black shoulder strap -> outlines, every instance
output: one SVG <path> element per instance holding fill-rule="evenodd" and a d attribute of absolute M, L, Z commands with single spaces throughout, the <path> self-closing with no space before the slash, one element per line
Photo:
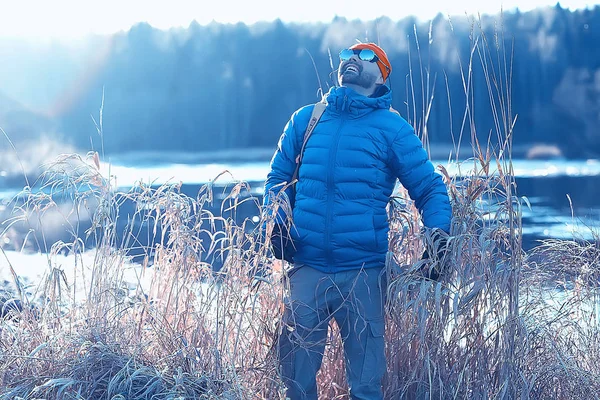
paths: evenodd
<path fill-rule="evenodd" d="M 325 110 L 326 104 L 324 100 L 315 104 L 313 111 L 305 132 L 302 146 L 300 151 L 296 158 L 296 167 L 292 178 L 292 182 L 296 181 L 298 177 L 299 170 L 303 155 L 307 142 L 318 122 Z"/>

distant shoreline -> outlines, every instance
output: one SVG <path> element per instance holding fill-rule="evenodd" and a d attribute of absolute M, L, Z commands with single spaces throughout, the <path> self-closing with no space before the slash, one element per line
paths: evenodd
<path fill-rule="evenodd" d="M 237 162 L 243 163 L 248 162 L 269 162 L 277 148 L 273 146 L 272 148 L 259 147 L 255 148 L 238 148 L 199 152 L 172 151 L 166 152 L 160 151 L 127 152 L 108 154 L 105 161 L 121 165 L 139 165 L 137 166 L 168 164 L 190 164 L 225 163 L 229 164 Z M 556 146 L 541 144 L 512 146 L 512 159 L 532 159 L 532 154 L 535 159 L 564 159 L 561 152 Z M 456 155 L 453 146 L 449 144 L 430 145 L 428 149 L 431 160 L 444 160 L 450 158 L 455 159 Z M 469 146 L 462 146 L 459 150 L 459 156 L 461 160 L 473 157 L 473 148 Z"/>

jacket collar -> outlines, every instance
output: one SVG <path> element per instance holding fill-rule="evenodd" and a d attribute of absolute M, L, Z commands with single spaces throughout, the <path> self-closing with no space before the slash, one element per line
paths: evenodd
<path fill-rule="evenodd" d="M 377 109 L 389 109 L 391 105 L 391 91 L 387 86 L 381 85 L 375 92 L 372 97 L 368 97 L 361 95 L 349 88 L 341 86 L 339 87 L 332 87 L 326 96 L 327 108 L 332 111 L 338 113 L 346 113 L 357 117 L 365 114 Z"/>

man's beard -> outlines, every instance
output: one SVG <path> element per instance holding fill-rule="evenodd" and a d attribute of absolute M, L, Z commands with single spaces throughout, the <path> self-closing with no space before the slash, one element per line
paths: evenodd
<path fill-rule="evenodd" d="M 358 86 L 362 87 L 366 89 L 373 87 L 377 79 L 377 77 L 371 74 L 367 73 L 363 70 L 362 70 L 357 73 L 345 71 L 339 75 L 339 81 L 341 85 L 349 84 Z"/>

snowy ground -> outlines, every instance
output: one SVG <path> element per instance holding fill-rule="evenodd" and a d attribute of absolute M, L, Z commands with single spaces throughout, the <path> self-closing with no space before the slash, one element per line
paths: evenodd
<path fill-rule="evenodd" d="M 80 299 L 84 296 L 89 287 L 92 276 L 92 268 L 97 262 L 96 258 L 102 256 L 94 249 L 86 252 L 79 256 L 59 254 L 53 256 L 42 253 L 28 253 L 12 251 L 7 251 L 0 253 L 0 290 L 4 289 L 14 294 L 16 289 L 15 280 L 15 275 L 24 289 L 32 299 L 40 296 L 46 284 L 52 281 L 53 276 L 60 279 L 64 289 L 68 289 L 68 293 Z M 140 265 L 127 262 L 124 257 L 113 254 L 109 254 L 104 258 L 103 263 L 107 269 L 102 272 L 114 275 L 117 270 L 121 274 L 117 277 L 130 289 L 135 289 L 139 283 L 144 289 L 149 288 L 152 275 L 151 268 L 144 268 Z"/>

